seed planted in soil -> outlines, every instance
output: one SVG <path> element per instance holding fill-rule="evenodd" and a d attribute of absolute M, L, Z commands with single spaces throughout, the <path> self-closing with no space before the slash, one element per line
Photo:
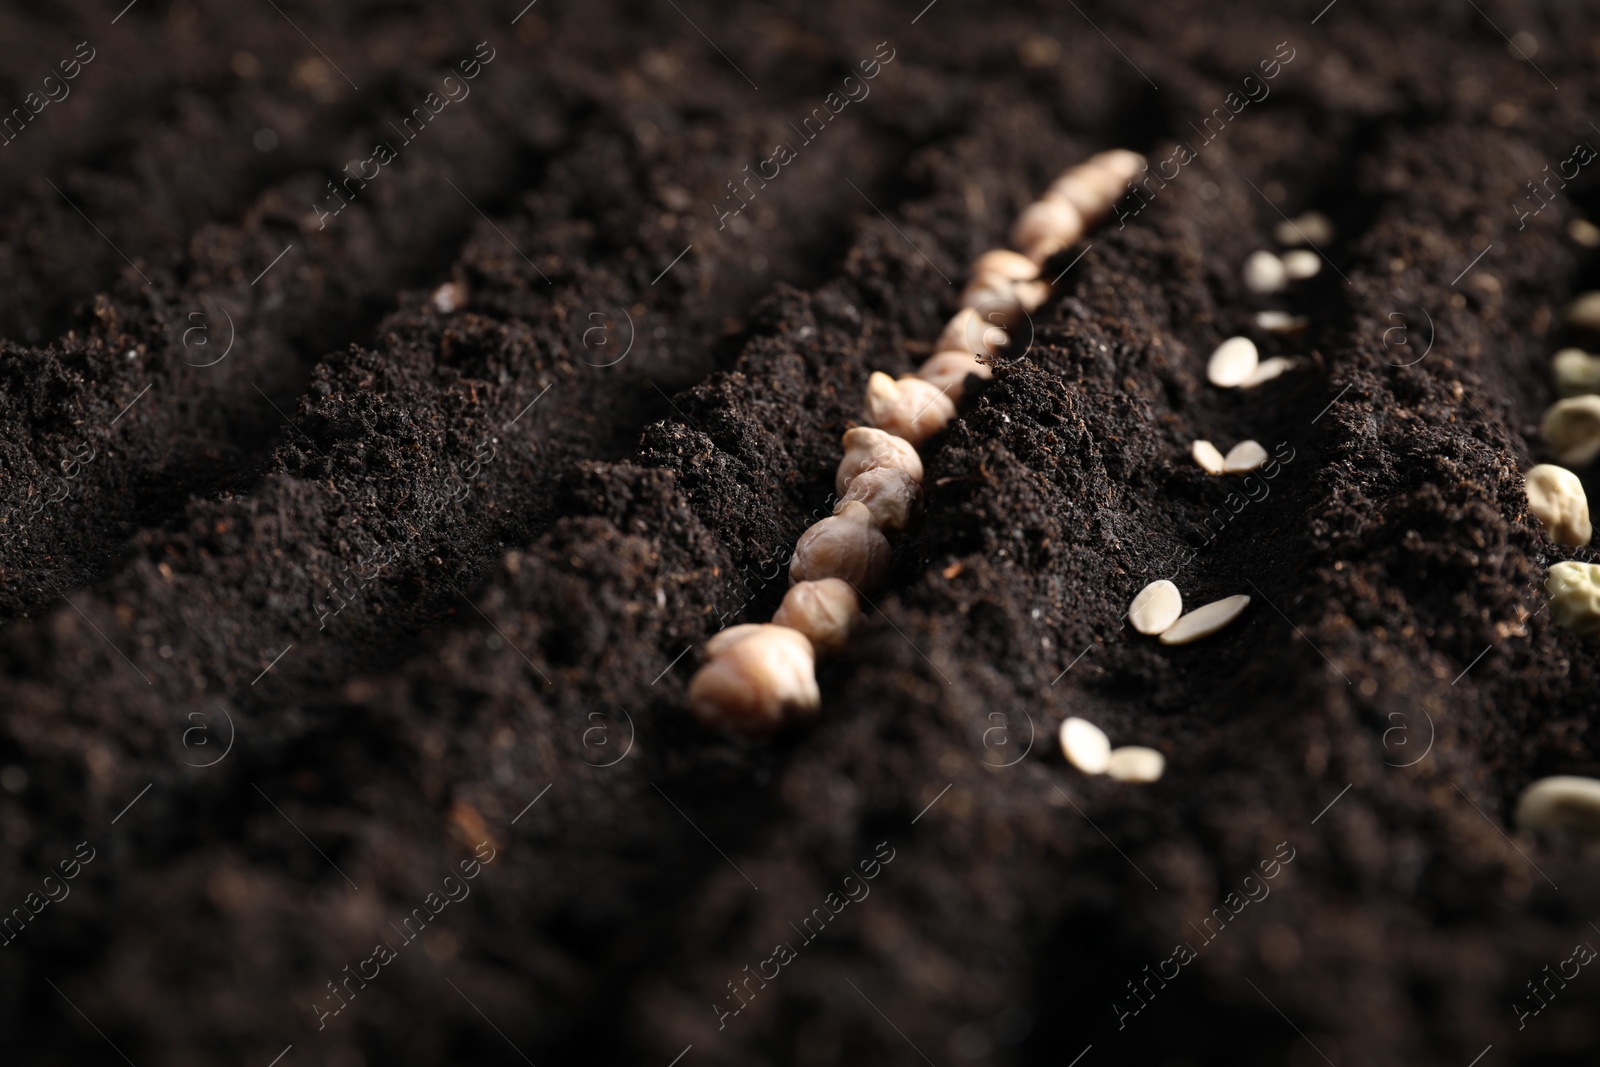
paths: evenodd
<path fill-rule="evenodd" d="M 726 629 L 706 644 L 709 661 L 693 676 L 688 693 L 691 710 L 706 725 L 756 735 L 776 730 L 792 717 L 813 715 L 820 707 L 820 695 L 815 678 L 813 645 L 803 634 L 784 625 L 754 624 Z"/>
<path fill-rule="evenodd" d="M 1556 465 L 1540 464 L 1530 469 L 1525 475 L 1525 486 L 1530 509 L 1541 522 L 1551 538 L 1559 543 L 1575 547 L 1588 544 L 1593 532 L 1584 488 L 1580 479 L 1572 472 Z"/>
<path fill-rule="evenodd" d="M 1312 211 L 1303 214 L 1295 219 L 1281 222 L 1275 227 L 1274 234 L 1277 240 L 1285 246 L 1294 247 L 1310 243 L 1317 245 L 1325 244 L 1333 239 L 1334 233 L 1332 222 L 1324 215 L 1318 212 Z"/>
<path fill-rule="evenodd" d="M 1547 572 L 1545 587 L 1551 598 L 1552 615 L 1560 626 L 1584 637 L 1600 636 L 1600 564 L 1571 561 L 1564 561 L 1552 565 Z"/>
<path fill-rule="evenodd" d="M 1191 447 L 1191 454 L 1200 467 L 1209 474 L 1219 475 L 1225 472 L 1225 459 L 1222 453 L 1210 442 L 1205 440 L 1196 440 Z"/>
<path fill-rule="evenodd" d="M 1109 760 L 1111 748 L 1107 735 L 1097 726 L 1081 718 L 1069 717 L 1062 724 L 1059 730 L 1059 741 L 1064 757 L 1076 768 L 1085 774 L 1096 775 L 1105 773 Z"/>
<path fill-rule="evenodd" d="M 1569 327 L 1592 331 L 1600 331 L 1600 291 L 1589 291 L 1581 294 L 1566 307 L 1565 318 Z"/>
<path fill-rule="evenodd" d="M 1259 363 L 1257 346 L 1249 338 L 1236 336 L 1223 341 L 1212 353 L 1207 366 L 1207 378 L 1214 385 L 1227 388 L 1236 387 L 1244 383 L 1256 369 Z"/>
<path fill-rule="evenodd" d="M 935 352 L 956 351 L 986 357 L 992 357 L 1007 344 L 1007 333 L 1003 327 L 986 319 L 971 307 L 964 307 L 954 315 L 944 328 L 934 345 Z"/>
<path fill-rule="evenodd" d="M 1293 361 L 1288 358 L 1274 356 L 1262 361 L 1257 366 L 1255 370 L 1241 383 L 1240 388 L 1252 388 L 1278 377 L 1293 366 Z"/>
<path fill-rule="evenodd" d="M 864 503 L 849 501 L 842 504 L 835 515 L 819 521 L 802 534 L 797 542 L 790 568 L 791 583 L 826 578 L 841 578 L 868 593 L 877 589 L 887 577 L 891 561 L 891 550 L 886 538 L 874 523 L 871 510 Z"/>
<path fill-rule="evenodd" d="M 1152 783 L 1160 779 L 1164 773 L 1165 759 L 1158 750 L 1141 746 L 1125 746 L 1114 749 L 1109 753 L 1105 773 L 1115 780 L 1133 783 Z"/>
<path fill-rule="evenodd" d="M 1575 776 L 1552 776 L 1530 783 L 1519 799 L 1515 811 L 1515 820 L 1519 829 L 1534 831 L 1569 830 L 1588 838 L 1600 838 L 1600 779 Z"/>
<path fill-rule="evenodd" d="M 892 467 L 881 467 L 866 471 L 854 478 L 841 501 L 835 507 L 835 515 L 849 502 L 860 502 L 870 510 L 874 525 L 886 532 L 904 531 L 910 524 L 920 501 L 921 492 L 918 484 L 905 470 Z"/>
<path fill-rule="evenodd" d="M 1271 251 L 1259 250 L 1250 255 L 1246 261 L 1243 270 L 1243 282 L 1250 291 L 1260 294 L 1269 294 L 1278 292 L 1286 288 L 1289 276 L 1285 263 Z"/>
<path fill-rule="evenodd" d="M 1202 639 L 1215 633 L 1228 625 L 1243 612 L 1252 599 L 1247 595 L 1234 595 L 1205 605 L 1184 615 L 1159 636 L 1160 643 L 1168 645 L 1181 645 Z"/>
<path fill-rule="evenodd" d="M 1589 465 L 1600 452 L 1600 395 L 1582 395 L 1558 401 L 1547 410 L 1541 424 L 1541 431 L 1565 467 L 1579 467 Z"/>
<path fill-rule="evenodd" d="M 1147 635 L 1158 635 L 1172 626 L 1182 615 L 1182 597 L 1178 588 L 1171 580 L 1161 579 L 1147 585 L 1133 599 L 1128 615 L 1129 621 L 1139 633 Z"/>
<path fill-rule="evenodd" d="M 1322 257 L 1315 252 L 1307 249 L 1295 249 L 1283 254 L 1282 263 L 1290 280 L 1304 280 L 1314 277 L 1320 272 L 1322 265 Z"/>
<path fill-rule="evenodd" d="M 1300 333 L 1309 327 L 1309 319 L 1304 316 L 1298 316 L 1278 310 L 1264 310 L 1255 315 L 1257 326 L 1264 330 L 1275 333 Z"/>
<path fill-rule="evenodd" d="M 916 372 L 916 376 L 945 391 L 952 401 L 959 402 L 963 395 L 967 376 L 972 375 L 986 379 L 992 377 L 993 371 L 990 366 L 979 361 L 976 356 L 961 351 L 940 351 L 928 359 Z"/>
<path fill-rule="evenodd" d="M 844 454 L 836 475 L 836 492 L 842 497 L 847 491 L 852 480 L 865 471 L 882 467 L 894 467 L 904 470 L 920 485 L 924 472 L 920 457 L 913 446 L 902 438 L 876 428 L 866 427 L 853 427 L 843 435 Z"/>
<path fill-rule="evenodd" d="M 796 583 L 788 591 L 772 620 L 774 625 L 791 628 L 806 636 L 819 656 L 836 654 L 846 646 L 850 634 L 862 619 L 857 594 L 848 582 L 836 577 Z"/>
<path fill-rule="evenodd" d="M 1254 440 L 1246 440 L 1235 445 L 1224 458 L 1224 468 L 1226 473 L 1247 473 L 1258 468 L 1268 461 L 1269 456 L 1264 447 Z"/>
<path fill-rule="evenodd" d="M 1554 382 L 1558 395 L 1565 398 L 1589 394 L 1600 393 L 1600 357 L 1589 354 L 1581 349 L 1569 347 L 1555 353 L 1552 366 Z"/>
<path fill-rule="evenodd" d="M 943 429 L 956 415 L 956 406 L 944 390 L 921 378 L 910 376 L 897 380 L 882 372 L 873 372 L 868 381 L 865 411 L 867 419 L 875 426 L 907 441 L 913 446 L 919 446 L 929 437 Z"/>

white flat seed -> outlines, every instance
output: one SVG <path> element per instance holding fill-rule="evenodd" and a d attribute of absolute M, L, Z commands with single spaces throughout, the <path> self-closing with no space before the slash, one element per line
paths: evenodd
<path fill-rule="evenodd" d="M 1209 474 L 1219 475 L 1225 472 L 1225 460 L 1222 454 L 1211 442 L 1204 440 L 1196 440 L 1191 447 L 1191 453 L 1196 462 Z"/>
<path fill-rule="evenodd" d="M 1158 635 L 1173 625 L 1182 614 L 1182 598 L 1177 586 L 1169 580 L 1161 579 L 1147 585 L 1133 599 L 1128 615 L 1129 620 L 1139 633 L 1147 635 Z"/>
<path fill-rule="evenodd" d="M 1207 379 L 1214 385 L 1227 388 L 1238 386 L 1248 379 L 1258 366 L 1259 358 L 1257 346 L 1247 337 L 1230 337 L 1214 350 L 1207 364 Z"/>
<path fill-rule="evenodd" d="M 1591 291 L 1580 294 L 1567 308 L 1565 314 L 1566 320 L 1569 326 L 1590 330 L 1600 330 L 1600 291 Z"/>
<path fill-rule="evenodd" d="M 1307 249 L 1296 249 L 1285 253 L 1281 259 L 1289 278 L 1295 280 L 1309 279 L 1320 272 L 1322 265 L 1322 257 L 1315 252 Z"/>
<path fill-rule="evenodd" d="M 1589 248 L 1600 247 L 1600 228 L 1588 220 L 1580 218 L 1575 218 L 1568 224 L 1567 231 L 1568 237 L 1581 246 Z"/>
<path fill-rule="evenodd" d="M 1293 220 L 1281 222 L 1275 227 L 1274 235 L 1281 244 L 1292 247 L 1310 243 L 1320 245 L 1332 240 L 1334 233 L 1331 221 L 1323 214 L 1313 211 L 1305 213 Z"/>
<path fill-rule="evenodd" d="M 1253 440 L 1246 440 L 1235 445 L 1224 458 L 1224 473 L 1247 473 L 1256 469 L 1265 463 L 1269 457 L 1263 446 Z"/>
<path fill-rule="evenodd" d="M 1592 529 L 1586 495 L 1581 480 L 1570 471 L 1555 465 L 1540 463 L 1525 473 L 1525 487 L 1530 509 L 1540 521 L 1551 538 L 1560 543 L 1576 547 L 1587 545 L 1592 537 Z"/>
<path fill-rule="evenodd" d="M 1261 329 L 1276 333 L 1296 333 L 1305 330 L 1310 323 L 1306 316 L 1298 316 L 1279 310 L 1267 310 L 1256 313 L 1256 322 Z"/>
<path fill-rule="evenodd" d="M 1520 830 L 1543 830 L 1568 829 L 1587 837 L 1600 837 L 1600 780 L 1575 776 L 1556 776 L 1542 779 L 1531 784 L 1523 793 L 1516 806 L 1515 819 Z"/>
<path fill-rule="evenodd" d="M 1293 361 L 1284 357 L 1270 357 L 1259 363 L 1256 369 L 1239 387 L 1244 388 L 1252 388 L 1281 375 L 1293 366 Z"/>
<path fill-rule="evenodd" d="M 1289 276 L 1284 262 L 1271 252 L 1263 250 L 1258 250 L 1249 256 L 1243 268 L 1243 280 L 1247 288 L 1258 294 L 1268 294 L 1281 291 L 1286 287 Z"/>
<path fill-rule="evenodd" d="M 1063 754 L 1072 765 L 1085 774 L 1096 775 L 1105 773 L 1111 751 L 1107 735 L 1094 724 L 1079 718 L 1069 717 L 1062 724 L 1059 731 L 1059 739 Z"/>
<path fill-rule="evenodd" d="M 1245 609 L 1251 599 L 1248 595 L 1236 595 L 1207 604 L 1184 615 L 1161 634 L 1159 639 L 1162 644 L 1177 645 L 1189 643 L 1211 635 L 1228 625 Z"/>
<path fill-rule="evenodd" d="M 1140 746 L 1125 746 L 1112 750 L 1109 754 L 1106 771 L 1109 776 L 1118 781 L 1138 783 L 1151 783 L 1160 779 L 1164 771 L 1165 759 L 1158 750 Z"/>
<path fill-rule="evenodd" d="M 1600 565 L 1573 561 L 1562 561 L 1548 568 L 1545 588 L 1551 599 L 1552 614 L 1559 626 L 1585 637 L 1600 637 Z"/>

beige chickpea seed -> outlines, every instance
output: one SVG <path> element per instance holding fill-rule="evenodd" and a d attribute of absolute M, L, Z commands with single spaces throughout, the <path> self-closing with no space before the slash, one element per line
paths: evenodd
<path fill-rule="evenodd" d="M 1030 260 L 1041 262 L 1056 251 L 1074 243 L 1081 237 L 1085 228 L 1083 215 L 1068 201 L 1056 199 L 1045 199 L 1035 202 L 1022 212 L 1011 232 L 1011 241 L 1016 247 L 1021 248 Z"/>
<path fill-rule="evenodd" d="M 1519 829 L 1534 831 L 1570 830 L 1589 838 L 1600 838 L 1600 779 L 1575 776 L 1552 776 L 1531 783 L 1519 798 L 1515 811 L 1515 820 Z"/>
<path fill-rule="evenodd" d="M 1007 331 L 1000 324 L 984 317 L 976 309 L 964 307 L 954 315 L 944 328 L 934 346 L 934 352 L 957 351 L 991 358 L 1008 343 Z"/>
<path fill-rule="evenodd" d="M 1585 637 L 1600 637 L 1600 565 L 1573 561 L 1562 561 L 1548 568 L 1545 588 L 1551 599 L 1552 614 L 1559 626 Z"/>
<path fill-rule="evenodd" d="M 780 727 L 789 717 L 812 715 L 820 708 L 820 695 L 815 678 L 813 645 L 803 634 L 786 626 L 756 624 L 725 630 L 707 643 L 708 662 L 696 673 L 688 688 L 691 711 L 705 724 L 746 733 L 768 733 Z"/>
<path fill-rule="evenodd" d="M 992 378 L 992 368 L 970 353 L 955 351 L 940 351 L 928 359 L 916 372 L 916 376 L 945 391 L 953 402 L 959 402 L 964 392 L 966 378 L 969 374 L 985 379 Z"/>
<path fill-rule="evenodd" d="M 842 498 L 854 477 L 868 470 L 883 467 L 894 467 L 904 470 L 920 485 L 924 474 L 922 462 L 915 448 L 904 439 L 877 428 L 867 427 L 853 427 L 842 436 L 845 453 L 836 473 L 836 491 Z"/>
<path fill-rule="evenodd" d="M 866 592 L 874 591 L 886 579 L 891 562 L 891 550 L 886 538 L 874 523 L 870 509 L 856 500 L 842 503 L 837 513 L 814 524 L 798 540 L 790 567 L 791 583 L 837 577 Z"/>
<path fill-rule="evenodd" d="M 881 467 L 866 471 L 854 478 L 835 510 L 836 515 L 847 503 L 858 502 L 867 506 L 875 526 L 886 532 L 899 532 L 908 527 L 920 501 L 921 492 L 918 484 L 905 470 L 892 467 Z"/>
<path fill-rule="evenodd" d="M 956 415 L 955 405 L 945 391 L 923 379 L 911 376 L 897 380 L 882 372 L 874 372 L 870 377 L 867 389 L 865 413 L 868 421 L 875 426 L 907 441 L 913 446 L 919 446 L 929 437 L 943 429 Z"/>
<path fill-rule="evenodd" d="M 1546 411 L 1541 424 L 1541 431 L 1565 467 L 1587 466 L 1600 452 L 1600 395 L 1582 395 L 1558 401 Z"/>
<path fill-rule="evenodd" d="M 1555 465 L 1540 463 L 1525 473 L 1525 487 L 1530 509 L 1540 521 L 1550 537 L 1559 543 L 1576 547 L 1588 544 L 1593 532 L 1584 488 L 1580 479 L 1570 471 Z"/>
<path fill-rule="evenodd" d="M 1580 349 L 1568 347 L 1555 353 L 1552 366 L 1554 382 L 1558 395 L 1565 398 L 1589 394 L 1600 393 L 1600 357 L 1589 354 Z"/>
<path fill-rule="evenodd" d="M 819 580 L 799 582 L 790 588 L 772 620 L 773 624 L 794 629 L 810 641 L 818 655 L 835 655 L 846 646 L 850 634 L 862 619 L 857 594 L 847 581 L 836 578 L 825 578 Z"/>

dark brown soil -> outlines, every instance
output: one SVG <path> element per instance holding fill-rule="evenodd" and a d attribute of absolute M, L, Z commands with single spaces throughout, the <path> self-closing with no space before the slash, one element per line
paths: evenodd
<path fill-rule="evenodd" d="M 1600 279 L 1600 260 L 1566 231 L 1600 206 L 1593 165 L 1524 223 L 1528 192 L 1595 131 L 1600 20 L 1576 5 L 1406 3 L 1105 5 L 581 3 L 293 5 L 147 1 L 0 11 L 0 88 L 15 107 L 86 39 L 95 56 L 0 154 L 0 910 L 0 1027 L 9 1062 L 31 1064 L 994 1064 L 1585 1065 L 1600 1055 L 1600 980 L 1587 972 L 1532 993 L 1600 923 L 1595 853 L 1512 829 L 1511 806 L 1537 776 L 1600 773 L 1595 647 L 1553 625 L 1539 584 L 1560 550 L 1527 512 L 1520 471 L 1539 460 L 1550 354 L 1567 342 L 1559 309 Z M 910 370 L 953 310 L 966 264 L 1063 168 L 1111 145 L 1166 159 L 1181 140 L 1198 151 L 1163 189 L 1048 265 L 1063 279 L 1022 346 L 926 449 L 927 509 L 857 645 L 819 671 L 825 711 L 816 726 L 756 744 L 707 733 L 684 710 L 701 643 L 722 625 L 770 615 L 794 537 L 827 508 L 834 466 L 871 370 Z M 1194 603 L 1249 592 L 1244 618 L 1203 644 L 1167 649 L 1120 625 L 1133 592 L 1165 575 Z M 1283 218 L 1316 208 L 1337 224 L 1321 274 L 1278 298 L 1247 293 L 1239 268 Z M 1054 731 L 1072 713 L 1167 755 L 1166 777 L 1143 788 L 1080 776 L 1060 759 Z M 1206 386 L 1205 355 L 1236 332 L 1301 365 L 1252 393 Z M 1244 497 L 1187 458 L 1192 439 L 1264 442 L 1280 463 Z M 876 53 L 879 76 L 809 143 L 792 128 Z M 474 54 L 489 60 L 410 144 L 394 127 Z M 398 151 L 335 217 L 328 182 L 381 141 Z M 730 188 L 783 139 L 798 154 L 739 211 Z M 1225 100 L 1276 55 L 1270 96 L 1231 115 Z M 1270 306 L 1310 317 L 1303 336 L 1265 335 L 1253 315 Z M 430 294 L 449 281 L 466 306 L 443 312 Z"/>

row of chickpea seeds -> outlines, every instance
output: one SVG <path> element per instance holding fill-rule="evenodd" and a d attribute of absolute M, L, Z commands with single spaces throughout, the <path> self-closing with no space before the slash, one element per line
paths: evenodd
<path fill-rule="evenodd" d="M 934 344 L 934 354 L 914 373 L 897 378 L 875 371 L 867 384 L 864 415 L 870 425 L 851 428 L 843 436 L 844 455 L 836 474 L 837 503 L 832 516 L 816 523 L 798 539 L 790 568 L 791 587 L 770 624 L 740 624 L 719 632 L 705 645 L 706 660 L 689 685 L 691 711 L 705 724 L 747 734 L 767 733 L 819 711 L 820 695 L 815 676 L 815 656 L 838 652 L 863 619 L 859 601 L 886 581 L 892 559 L 888 535 L 905 531 L 920 511 L 923 467 L 916 448 L 954 419 L 968 375 L 988 379 L 993 371 L 982 359 L 994 357 L 1008 342 L 1007 328 L 1046 301 L 1051 284 L 1039 277 L 1042 264 L 1054 253 L 1077 242 L 1087 229 L 1104 219 L 1129 182 L 1145 168 L 1144 158 L 1130 151 L 1112 149 L 1070 169 L 1020 215 L 1010 236 L 1018 250 L 987 251 L 975 261 L 958 310 Z"/>
<path fill-rule="evenodd" d="M 1538 464 L 1523 476 L 1530 509 L 1554 541 L 1574 548 L 1587 547 L 1593 534 L 1585 491 L 1579 477 L 1568 468 L 1589 466 L 1600 454 L 1600 358 L 1573 347 L 1556 352 L 1552 366 L 1555 389 L 1561 398 L 1547 410 L 1540 429 L 1562 465 Z M 1519 827 L 1531 830 L 1567 829 L 1600 840 L 1600 779 L 1563 775 L 1534 781 L 1523 794 L 1514 813 Z M 1545 584 L 1556 623 L 1585 637 L 1600 636 L 1600 564 L 1564 560 L 1549 567 Z M 1565 311 L 1569 327 L 1600 334 L 1600 291 L 1581 294 Z"/>

